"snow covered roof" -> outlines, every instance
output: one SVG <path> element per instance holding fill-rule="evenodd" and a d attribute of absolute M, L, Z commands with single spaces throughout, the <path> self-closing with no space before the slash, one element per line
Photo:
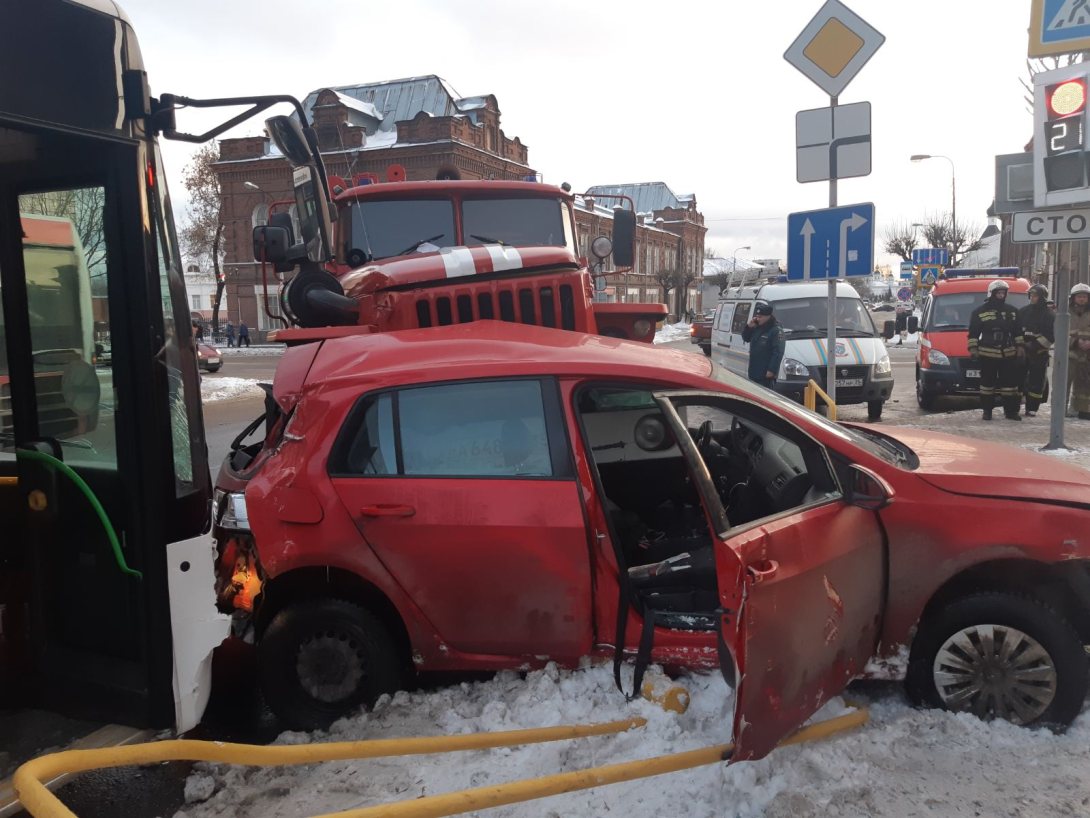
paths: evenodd
<path fill-rule="evenodd" d="M 377 129 L 379 121 L 385 124 L 411 119 L 421 112 L 434 116 L 467 116 L 476 124 L 478 111 L 486 106 L 487 96 L 460 98 L 451 86 L 437 74 L 395 80 L 331 88 L 346 105 L 356 112 L 364 114 L 374 121 L 354 123 L 366 127 L 369 135 Z M 309 117 L 321 88 L 307 95 L 302 104 Z"/>
<path fill-rule="evenodd" d="M 1000 246 L 1001 234 L 997 232 L 982 238 L 982 247 L 964 255 L 958 262 L 959 266 L 969 268 L 985 268 L 998 267 L 1000 260 Z"/>
<path fill-rule="evenodd" d="M 647 182 L 613 185 L 595 185 L 588 190 L 589 194 L 604 194 L 627 195 L 634 200 L 637 212 L 649 212 L 661 210 L 667 208 L 684 209 L 695 199 L 693 194 L 676 195 L 664 182 Z"/>

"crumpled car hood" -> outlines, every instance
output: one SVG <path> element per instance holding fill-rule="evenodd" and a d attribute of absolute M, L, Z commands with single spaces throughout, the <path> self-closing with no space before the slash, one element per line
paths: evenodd
<path fill-rule="evenodd" d="M 916 474 L 934 486 L 949 492 L 976 496 L 1012 498 L 1090 506 L 1090 476 L 1085 469 L 1065 463 L 1062 457 L 1046 455 L 1016 447 L 931 431 L 898 427 L 887 427 L 881 431 L 911 447 L 919 457 L 920 464 Z"/>

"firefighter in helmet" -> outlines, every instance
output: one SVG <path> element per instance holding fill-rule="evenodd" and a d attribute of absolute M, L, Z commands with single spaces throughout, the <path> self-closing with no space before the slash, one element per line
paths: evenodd
<path fill-rule="evenodd" d="M 1050 353 L 1054 340 L 1054 315 L 1047 305 L 1047 288 L 1040 284 L 1034 284 L 1028 291 L 1029 303 L 1020 309 L 1018 313 L 1023 336 L 1025 352 L 1025 373 L 1024 382 L 1025 404 L 1025 417 L 1033 417 L 1045 399 L 1048 390 L 1047 375 Z"/>
<path fill-rule="evenodd" d="M 1090 420 L 1090 286 L 1084 283 L 1077 283 L 1070 289 L 1070 305 L 1071 309 L 1069 350 L 1070 376 L 1073 408 L 1079 419 Z"/>
<path fill-rule="evenodd" d="M 992 411 L 998 397 L 1002 405 L 1006 419 L 1020 421 L 1019 406 L 1021 402 L 1019 380 L 1025 355 L 1018 311 L 1005 301 L 1010 287 L 1006 281 L 997 278 L 988 285 L 988 299 L 974 310 L 970 318 L 968 333 L 968 345 L 971 358 L 980 362 L 981 378 L 980 394 L 984 420 L 992 420 Z"/>

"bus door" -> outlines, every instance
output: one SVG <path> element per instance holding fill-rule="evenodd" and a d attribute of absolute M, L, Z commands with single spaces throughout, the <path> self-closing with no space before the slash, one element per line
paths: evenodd
<path fill-rule="evenodd" d="M 190 340 L 182 286 L 169 283 L 177 263 L 154 190 L 148 195 L 152 175 L 141 143 L 99 139 L 0 123 L 0 504 L 0 712 L 28 706 L 99 722 L 168 727 L 174 723 L 173 664 L 166 547 L 187 525 L 198 535 L 208 512 L 208 476 L 199 411 L 195 356 L 182 351 Z"/>

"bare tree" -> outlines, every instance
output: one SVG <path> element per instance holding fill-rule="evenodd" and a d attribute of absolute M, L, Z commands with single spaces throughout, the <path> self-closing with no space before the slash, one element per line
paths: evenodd
<path fill-rule="evenodd" d="M 923 223 L 923 234 L 928 247 L 945 248 L 949 251 L 949 266 L 956 266 L 959 259 L 965 254 L 980 249 L 983 243 L 979 238 L 982 231 L 978 224 L 958 222 L 955 234 L 949 212 L 927 217 Z"/>
<path fill-rule="evenodd" d="M 912 251 L 917 248 L 916 228 L 910 223 L 901 221 L 893 224 L 886 228 L 883 234 L 884 250 L 888 253 L 899 256 L 902 260 L 908 262 L 912 262 Z"/>
<path fill-rule="evenodd" d="M 678 288 L 681 282 L 681 277 L 677 271 L 671 270 L 662 270 L 653 276 L 655 281 L 662 287 L 663 293 L 663 299 L 665 303 L 669 304 L 670 300 L 669 296 L 670 292 Z"/>
<path fill-rule="evenodd" d="M 213 304 L 212 333 L 218 332 L 218 316 L 226 283 L 226 274 L 222 272 L 224 227 L 221 192 L 218 178 L 213 167 L 218 158 L 218 144 L 214 141 L 202 146 L 184 170 L 183 183 L 190 195 L 189 212 L 181 232 L 181 240 L 187 256 L 211 263 L 216 283 L 216 289 Z"/>
<path fill-rule="evenodd" d="M 103 215 L 105 204 L 105 191 L 98 187 L 51 191 L 21 195 L 18 203 L 22 213 L 62 217 L 72 222 L 81 243 L 91 278 L 92 292 L 96 295 L 106 295 L 104 270 L 102 266 L 106 259 L 106 249 L 103 225 Z"/>

